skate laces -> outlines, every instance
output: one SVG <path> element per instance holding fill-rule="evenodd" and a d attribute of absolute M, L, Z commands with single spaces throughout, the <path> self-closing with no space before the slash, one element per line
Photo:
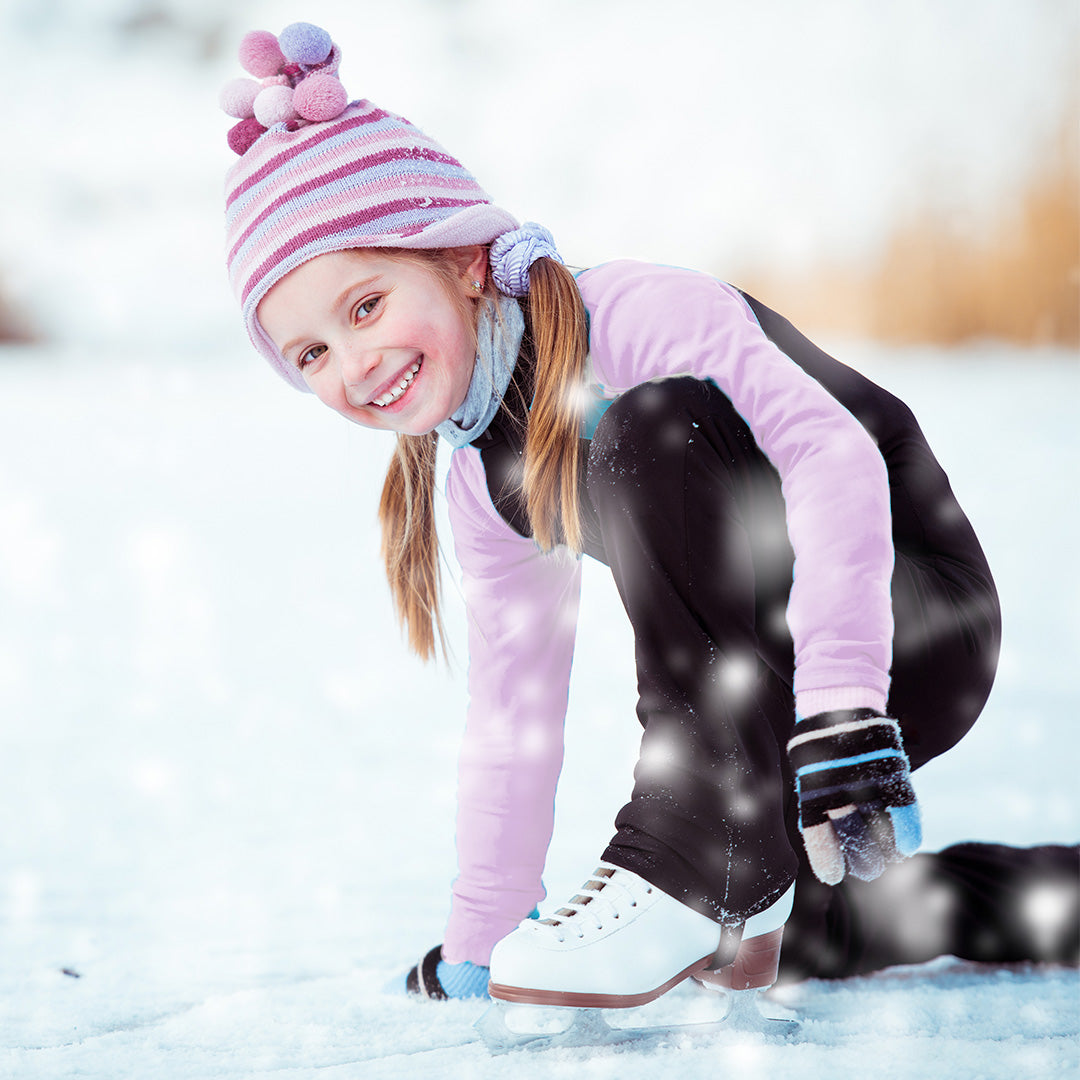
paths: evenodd
<path fill-rule="evenodd" d="M 581 891 L 553 914 L 544 919 L 532 921 L 534 929 L 545 927 L 555 934 L 559 942 L 565 941 L 565 931 L 572 930 L 578 938 L 585 937 L 585 926 L 590 925 L 600 931 L 608 920 L 617 920 L 639 906 L 639 898 L 653 893 L 653 887 L 638 876 L 613 865 L 602 863 L 582 887 Z"/>

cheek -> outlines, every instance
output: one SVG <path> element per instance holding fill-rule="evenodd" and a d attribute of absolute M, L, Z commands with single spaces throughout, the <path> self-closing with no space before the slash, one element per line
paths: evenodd
<path fill-rule="evenodd" d="M 352 407 L 346 398 L 341 380 L 327 377 L 325 372 L 319 372 L 312 376 L 305 379 L 309 388 L 320 403 L 349 420 L 367 427 L 366 419 L 359 417 L 357 410 Z"/>

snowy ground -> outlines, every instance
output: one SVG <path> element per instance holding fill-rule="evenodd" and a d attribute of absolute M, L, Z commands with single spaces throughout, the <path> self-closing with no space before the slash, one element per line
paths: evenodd
<path fill-rule="evenodd" d="M 246 355 L 156 356 L 154 362 L 41 349 L 0 352 L 0 1034 L 2 1077 L 530 1077 L 713 1077 L 730 1067 L 742 1078 L 833 1076 L 999 1078 L 1064 1076 L 1079 1065 L 1077 973 L 1055 969 L 987 970 L 949 960 L 838 984 L 808 983 L 788 995 L 808 1019 L 800 1043 L 780 1047 L 746 1036 L 649 1051 L 572 1051 L 492 1060 L 471 1031 L 480 1003 L 423 1006 L 383 990 L 441 936 L 451 876 L 454 761 L 463 708 L 463 656 L 452 669 L 424 668 L 409 659 L 394 632 L 376 558 L 374 506 L 387 444 L 289 392 Z M 985 542 L 1006 604 L 1006 644 L 999 683 L 982 721 L 959 748 L 918 775 L 930 849 L 961 839 L 1076 841 L 1078 821 L 1075 661 L 1078 650 L 1076 364 L 1060 354 L 1014 352 L 991 346 L 954 353 L 848 348 L 841 354 L 912 402 Z M 568 751 L 547 885 L 555 902 L 590 871 L 628 787 L 636 737 L 629 637 L 613 591 L 599 573 L 589 573 L 569 722 Z M 687 987 L 653 1006 L 657 1015 L 690 1016 L 703 1004 Z M 592 678 L 595 659 L 616 654 L 624 665 L 615 687 Z M 450 589 L 451 626 L 461 641 L 461 601 Z"/>

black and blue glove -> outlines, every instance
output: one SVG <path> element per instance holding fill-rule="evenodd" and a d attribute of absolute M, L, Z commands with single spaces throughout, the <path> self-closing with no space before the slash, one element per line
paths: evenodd
<path fill-rule="evenodd" d="M 488 997 L 489 968 L 469 961 L 452 964 L 442 960 L 441 944 L 429 951 L 421 961 L 410 970 L 406 978 L 406 989 L 409 994 L 434 1000 Z"/>
<path fill-rule="evenodd" d="M 918 805 L 910 780 L 910 768 L 898 723 L 869 709 L 831 711 L 798 721 L 787 749 L 796 782 L 799 805 L 799 826 L 813 873 L 825 884 L 838 884 L 847 873 L 866 881 L 879 877 L 889 862 L 898 862 L 916 852 L 922 840 Z"/>

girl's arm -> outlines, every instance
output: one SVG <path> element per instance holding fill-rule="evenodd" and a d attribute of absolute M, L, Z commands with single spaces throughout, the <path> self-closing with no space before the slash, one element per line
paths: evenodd
<path fill-rule="evenodd" d="M 478 451 L 468 448 L 454 452 L 446 486 L 456 554 L 460 563 L 469 625 L 469 706 L 459 765 L 457 836 L 459 875 L 454 884 L 451 913 L 443 944 L 443 958 L 451 963 L 467 960 L 487 965 L 492 946 L 525 918 L 544 895 L 541 876 L 553 826 L 555 790 L 563 756 L 563 733 L 580 589 L 580 561 L 562 551 L 547 555 L 504 523 L 491 503 Z"/>
<path fill-rule="evenodd" d="M 728 396 L 781 476 L 789 536 L 795 553 L 794 578 L 786 616 L 795 647 L 796 710 L 803 717 L 829 709 L 867 707 L 883 713 L 889 684 L 892 644 L 891 576 L 894 559 L 888 479 L 884 461 L 866 430 L 836 399 L 767 339 L 738 291 L 698 272 L 619 261 L 586 272 L 577 279 L 590 316 L 590 348 L 594 373 L 606 390 L 618 391 L 658 377 L 685 375 L 712 380 Z"/>

